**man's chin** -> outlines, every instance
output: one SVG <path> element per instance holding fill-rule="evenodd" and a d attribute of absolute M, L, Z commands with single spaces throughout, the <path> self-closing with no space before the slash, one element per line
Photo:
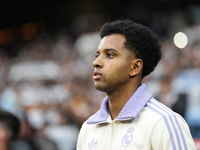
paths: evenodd
<path fill-rule="evenodd" d="M 94 85 L 95 89 L 99 91 L 106 92 L 106 88 L 103 86 L 99 84 L 95 83 Z"/>
<path fill-rule="evenodd" d="M 98 85 L 95 84 L 94 86 L 96 90 L 103 92 L 108 94 L 110 91 L 108 87 L 101 85 L 102 86 Z"/>

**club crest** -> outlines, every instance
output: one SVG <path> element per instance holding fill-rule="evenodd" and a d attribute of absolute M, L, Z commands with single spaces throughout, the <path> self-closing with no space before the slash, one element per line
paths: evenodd
<path fill-rule="evenodd" d="M 123 147 L 128 147 L 132 141 L 133 139 L 133 134 L 134 128 L 132 127 L 128 129 L 126 134 L 124 135 L 122 139 L 122 143 L 121 143 Z"/>

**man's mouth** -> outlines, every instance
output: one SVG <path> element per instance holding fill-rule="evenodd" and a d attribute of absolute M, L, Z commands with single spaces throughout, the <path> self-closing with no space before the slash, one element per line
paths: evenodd
<path fill-rule="evenodd" d="M 100 79 L 102 76 L 103 75 L 97 72 L 94 72 L 93 79 L 96 80 Z"/>

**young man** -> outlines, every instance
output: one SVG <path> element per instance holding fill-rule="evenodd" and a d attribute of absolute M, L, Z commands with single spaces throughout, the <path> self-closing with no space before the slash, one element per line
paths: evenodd
<path fill-rule="evenodd" d="M 20 120 L 15 116 L 9 112 L 5 111 L 0 109 L 0 150 L 8 150 L 9 145 L 10 141 L 14 139 L 18 134 L 20 130 Z"/>
<path fill-rule="evenodd" d="M 80 132 L 77 145 L 77 150 L 195 150 L 194 143 L 189 130 L 188 126 L 181 116 L 166 107 L 154 99 L 151 93 L 148 92 L 146 85 L 141 83 L 143 78 L 147 75 L 152 72 L 161 58 L 161 53 L 160 46 L 156 37 L 151 31 L 150 29 L 141 25 L 128 20 L 118 20 L 118 21 L 106 23 L 101 30 L 101 40 L 96 54 L 96 58 L 93 63 L 94 68 L 94 85 L 96 89 L 107 93 L 107 97 L 103 101 L 100 110 L 88 119 L 83 125 Z"/>

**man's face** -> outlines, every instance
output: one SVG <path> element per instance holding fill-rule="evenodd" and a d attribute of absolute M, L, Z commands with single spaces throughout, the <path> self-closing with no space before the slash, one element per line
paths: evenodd
<path fill-rule="evenodd" d="M 105 36 L 100 42 L 98 49 L 96 53 L 96 58 L 93 63 L 94 68 L 95 66 L 93 80 L 94 78 L 94 85 L 96 89 L 107 93 L 108 94 L 113 91 L 125 89 L 128 84 L 130 80 L 130 77 L 131 63 L 135 57 L 133 53 L 124 46 L 125 38 L 123 35 L 117 34 L 113 34 L 111 35 Z"/>

